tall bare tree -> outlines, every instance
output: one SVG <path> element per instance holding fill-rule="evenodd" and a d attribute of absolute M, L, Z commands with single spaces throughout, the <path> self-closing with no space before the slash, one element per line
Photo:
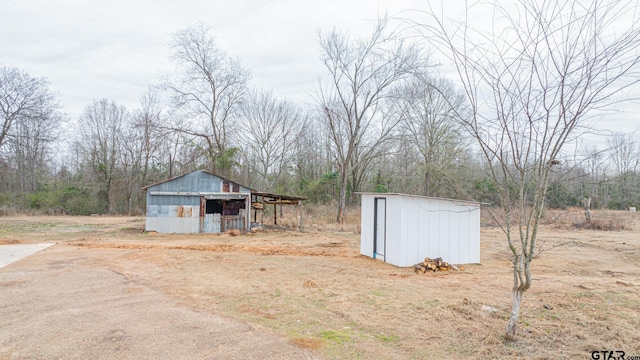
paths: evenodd
<path fill-rule="evenodd" d="M 162 124 L 164 120 L 163 110 L 161 106 L 160 96 L 156 90 L 150 88 L 147 92 L 140 97 L 140 107 L 134 110 L 132 116 L 133 126 L 136 130 L 136 137 L 142 142 L 141 147 L 142 165 L 140 183 L 144 186 L 148 185 L 149 181 L 149 177 L 153 177 L 151 169 L 164 168 L 164 164 L 162 164 L 162 152 L 168 141 L 168 136 L 167 131 Z"/>
<path fill-rule="evenodd" d="M 454 63 L 473 113 L 465 125 L 480 147 L 490 168 L 492 178 L 499 192 L 502 214 L 493 213 L 504 231 L 511 254 L 513 278 L 511 316 L 506 327 L 506 339 L 515 339 L 522 296 L 532 285 L 531 264 L 537 250 L 536 241 L 550 176 L 565 145 L 581 134 L 589 119 L 620 100 L 621 91 L 640 82 L 640 30 L 632 14 L 638 14 L 637 1 L 590 1 L 572 2 L 518 0 L 512 5 L 490 4 L 494 17 L 492 31 L 471 28 L 468 21 L 448 23 L 432 9 L 427 12 L 429 23 L 417 24 L 429 41 Z M 477 13 L 477 7 L 467 9 L 467 16 Z"/>
<path fill-rule="evenodd" d="M 300 137 L 304 122 L 302 112 L 294 105 L 284 100 L 278 100 L 269 92 L 260 92 L 254 89 L 249 95 L 241 110 L 242 116 L 240 123 L 243 134 L 240 138 L 250 168 L 254 170 L 259 179 L 255 185 L 267 191 L 275 191 L 275 186 L 277 182 L 286 171 L 292 169 L 296 146 L 296 142 Z"/>
<path fill-rule="evenodd" d="M 420 154 L 423 171 L 424 194 L 430 196 L 455 196 L 462 192 L 455 180 L 454 171 L 463 155 L 469 146 L 468 136 L 464 133 L 461 122 L 458 117 L 465 114 L 465 97 L 456 90 L 452 82 L 444 78 L 422 76 L 401 88 L 394 106 L 395 114 L 401 118 L 401 125 L 404 135 L 403 139 L 407 141 L 415 147 Z"/>
<path fill-rule="evenodd" d="M 51 169 L 53 147 L 60 134 L 61 115 L 51 107 L 45 111 L 28 116 L 15 123 L 9 134 L 6 144 L 6 152 L 15 171 L 17 190 L 23 194 L 35 192 L 42 181 L 46 179 L 48 173 Z"/>
<path fill-rule="evenodd" d="M 87 106 L 81 116 L 79 122 L 79 137 L 76 141 L 76 145 L 80 151 L 88 167 L 92 170 L 91 174 L 97 183 L 100 200 L 104 202 L 104 208 L 110 213 L 116 212 L 113 196 L 113 187 L 116 180 L 117 168 L 122 156 L 123 126 L 127 113 L 125 108 L 112 101 L 102 99 Z"/>
<path fill-rule="evenodd" d="M 173 60 L 177 68 L 177 75 L 173 78 L 165 79 L 164 85 L 171 92 L 173 105 L 181 110 L 185 117 L 180 125 L 174 128 L 179 131 L 202 140 L 205 145 L 205 152 L 208 158 L 210 170 L 218 172 L 225 176 L 229 176 L 237 148 L 232 145 L 230 122 L 237 118 L 239 107 L 245 95 L 247 82 L 250 76 L 248 72 L 237 59 L 230 57 L 217 47 L 208 27 L 204 23 L 181 30 L 174 34 L 172 47 L 174 51 Z"/>
<path fill-rule="evenodd" d="M 56 93 L 50 90 L 48 81 L 43 78 L 33 78 L 26 73 L 16 68 L 0 67 L 0 157 L 5 157 L 15 175 L 15 184 L 20 193 L 32 192 L 36 190 L 41 179 L 48 168 L 48 163 L 51 147 L 56 139 L 62 116 L 59 112 L 59 105 L 56 99 Z"/>
<path fill-rule="evenodd" d="M 55 95 L 49 88 L 48 82 L 44 79 L 32 78 L 26 73 L 16 68 L 11 68 L 2 66 L 0 69 L 0 148 L 4 144 L 14 125 L 24 119 L 50 113 L 57 109 L 58 107 L 55 101 Z"/>
<path fill-rule="evenodd" d="M 387 16 L 378 19 L 370 36 L 360 39 L 352 39 L 349 34 L 333 31 L 325 35 L 321 34 L 319 39 L 322 50 L 321 59 L 328 76 L 319 89 L 319 101 L 323 116 L 324 123 L 332 143 L 335 160 L 338 166 L 340 181 L 340 193 L 338 207 L 337 222 L 343 221 L 350 174 L 353 180 L 352 186 L 357 190 L 358 183 L 367 169 L 372 159 L 384 153 L 398 120 L 381 116 L 383 108 L 383 100 L 393 94 L 392 89 L 421 68 L 425 62 L 416 46 L 405 41 L 391 28 Z"/>

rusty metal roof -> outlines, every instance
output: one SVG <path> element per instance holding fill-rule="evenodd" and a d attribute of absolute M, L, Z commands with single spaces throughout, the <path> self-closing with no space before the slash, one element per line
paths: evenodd
<path fill-rule="evenodd" d="M 162 181 L 158 182 L 142 187 L 142 190 L 146 190 L 151 187 L 178 179 L 185 176 L 195 172 L 200 171 L 217 177 L 225 181 L 231 182 L 250 190 L 252 195 L 260 196 L 272 199 L 269 201 L 298 201 L 307 200 L 307 198 L 286 195 L 276 194 L 265 192 L 258 191 L 249 187 L 228 179 L 209 171 L 205 170 L 197 170 L 192 172 L 173 177 Z"/>

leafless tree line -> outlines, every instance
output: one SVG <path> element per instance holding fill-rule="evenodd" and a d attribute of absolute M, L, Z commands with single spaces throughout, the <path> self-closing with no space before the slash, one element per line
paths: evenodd
<path fill-rule="evenodd" d="M 249 88 L 250 72 L 239 61 L 218 48 L 210 30 L 203 23 L 174 33 L 172 48 L 175 70 L 166 75 L 141 98 L 137 109 L 126 109 L 110 99 L 99 99 L 88 105 L 75 126 L 60 139 L 60 129 L 70 121 L 62 115 L 46 80 L 33 78 L 16 68 L 3 68 L 1 85 L 3 124 L 0 140 L 3 191 L 28 202 L 28 194 L 52 190 L 52 183 L 90 204 L 76 212 L 140 212 L 144 205 L 142 186 L 202 167 L 261 190 L 299 194 L 310 197 L 311 201 L 336 201 L 337 220 L 342 222 L 346 205 L 357 202 L 356 191 L 392 191 L 502 202 L 491 180 L 492 164 L 501 163 L 497 157 L 486 163 L 477 159 L 483 148 L 473 143 L 474 136 L 497 142 L 501 123 L 478 122 L 478 105 L 468 95 L 471 90 L 439 75 L 424 41 L 405 36 L 386 16 L 376 21 L 370 34 L 360 39 L 336 30 L 319 33 L 322 69 L 313 106 L 302 106 L 277 97 L 271 92 Z M 556 165 L 555 169 L 567 167 L 568 178 L 551 173 L 551 193 L 554 206 L 577 206 L 583 194 L 590 194 L 597 206 L 628 206 L 638 199 L 637 163 L 633 163 L 635 147 L 632 135 L 620 135 L 609 140 L 612 151 L 585 150 L 585 161 Z M 524 95 L 519 93 L 500 100 L 515 110 L 515 99 Z M 472 56 L 456 54 L 470 66 L 479 66 L 485 58 L 471 65 Z M 46 207 L 47 202 L 37 197 L 27 205 Z M 543 151 L 534 147 L 530 153 Z"/>

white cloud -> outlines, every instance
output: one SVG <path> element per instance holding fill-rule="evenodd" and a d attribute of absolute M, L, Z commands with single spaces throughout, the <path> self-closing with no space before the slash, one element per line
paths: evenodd
<path fill-rule="evenodd" d="M 159 73 L 168 71 L 171 34 L 182 28 L 200 22 L 208 23 L 215 34 L 219 47 L 231 55 L 237 56 L 252 73 L 252 85 L 268 90 L 273 89 L 276 95 L 302 102 L 309 102 L 317 80 L 317 73 L 321 71 L 319 59 L 318 30 L 329 31 L 333 29 L 348 30 L 354 35 L 361 35 L 369 32 L 377 15 L 387 12 L 393 16 L 413 16 L 403 10 L 425 8 L 427 2 L 411 0 L 328 0 L 322 1 L 300 0 L 261 0 L 239 1 L 217 0 L 186 0 L 182 1 L 158 0 L 106 0 L 89 2 L 77 0 L 5 0 L 0 13 L 0 65 L 19 67 L 34 76 L 47 77 L 55 90 L 61 91 L 64 110 L 74 119 L 95 99 L 105 98 L 112 99 L 131 109 L 137 106 L 140 95 L 152 84 L 158 80 Z M 474 21 L 487 21 L 487 16 L 474 16 Z"/>
<path fill-rule="evenodd" d="M 360 32 L 367 31 L 371 25 L 367 20 L 387 10 L 393 13 L 413 5 L 414 1 L 313 1 L 291 0 L 257 1 L 211 1 L 189 0 L 180 2 L 172 1 L 95 1 L 87 2 L 74 0 L 50 1 L 21 1 L 9 0 L 0 14 L 0 42 L 4 45 L 0 56 L 0 64 L 19 67 L 34 76 L 47 77 L 54 88 L 62 93 L 61 101 L 69 115 L 75 118 L 95 99 L 106 97 L 131 108 L 136 106 L 139 97 L 149 85 L 157 81 L 159 73 L 170 69 L 168 45 L 173 32 L 201 21 L 210 25 L 221 48 L 231 55 L 237 56 L 252 72 L 254 86 L 274 90 L 278 95 L 301 101 L 315 86 L 316 74 L 319 69 L 317 35 L 319 29 L 329 30 L 335 27 Z"/>

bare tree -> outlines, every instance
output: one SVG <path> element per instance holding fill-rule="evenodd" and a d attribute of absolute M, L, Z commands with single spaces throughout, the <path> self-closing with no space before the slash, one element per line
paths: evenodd
<path fill-rule="evenodd" d="M 57 138 L 62 115 L 58 112 L 59 106 L 56 100 L 56 93 L 50 90 L 48 80 L 41 78 L 32 78 L 26 73 L 16 68 L 0 67 L 0 156 L 4 156 L 11 165 L 12 169 L 15 173 L 15 183 L 19 192 L 23 193 L 35 191 L 48 168 L 48 162 L 52 145 Z"/>
<path fill-rule="evenodd" d="M 139 198 L 136 194 L 140 194 L 142 185 L 141 178 L 144 172 L 145 152 L 144 148 L 146 144 L 143 135 L 135 125 L 134 123 L 127 121 L 122 125 L 121 134 L 122 138 L 121 145 L 122 146 L 116 169 L 117 177 L 116 182 L 119 186 L 118 194 L 123 195 L 127 213 L 131 215 L 134 209 L 134 199 Z"/>
<path fill-rule="evenodd" d="M 366 38 L 353 40 L 348 34 L 333 31 L 326 35 L 320 34 L 321 58 L 328 75 L 325 85 L 319 88 L 319 101 L 323 114 L 324 123 L 332 143 L 334 155 L 338 167 L 340 179 L 340 192 L 337 219 L 338 223 L 343 221 L 350 173 L 353 187 L 357 191 L 360 180 L 367 171 L 372 159 L 383 154 L 397 122 L 381 116 L 383 105 L 382 100 L 391 95 L 393 88 L 421 68 L 424 63 L 417 47 L 399 38 L 395 32 L 390 29 L 388 17 L 378 18 L 371 35 Z"/>
<path fill-rule="evenodd" d="M 101 199 L 104 203 L 104 208 L 110 213 L 114 213 L 113 188 L 116 179 L 117 167 L 121 161 L 123 136 L 122 130 L 127 114 L 125 108 L 112 101 L 103 99 L 94 102 L 86 107 L 79 121 L 79 137 L 76 141 L 76 145 L 80 150 L 86 164 L 90 167 L 99 187 L 98 191 Z"/>
<path fill-rule="evenodd" d="M 335 166 L 332 161 L 331 148 L 331 142 L 325 132 L 321 121 L 317 112 L 310 111 L 306 117 L 305 125 L 302 129 L 300 136 L 295 144 L 295 171 L 297 183 L 296 190 L 301 191 L 307 195 L 311 201 L 328 201 L 337 197 L 337 193 L 328 183 L 332 183 L 332 177 L 335 172 Z"/>
<path fill-rule="evenodd" d="M 582 183 L 582 189 L 580 197 L 584 196 L 593 198 L 592 208 L 604 206 L 610 201 L 610 196 L 607 184 L 611 182 L 612 176 L 609 175 L 612 173 L 609 162 L 609 157 L 610 149 L 606 149 L 602 150 L 593 145 L 585 148 L 581 151 L 584 157 L 584 170 L 586 174 L 585 178 Z"/>
<path fill-rule="evenodd" d="M 394 113 L 401 118 L 401 127 L 404 134 L 403 139 L 414 146 L 420 154 L 423 171 L 423 194 L 430 196 L 455 196 L 463 192 L 456 183 L 454 175 L 454 169 L 469 146 L 468 137 L 464 132 L 458 116 L 465 113 L 465 97 L 456 90 L 452 82 L 444 78 L 432 78 L 423 76 L 418 78 L 399 90 L 398 100 L 393 106 L 398 109 Z"/>
<path fill-rule="evenodd" d="M 531 262 L 537 250 L 536 241 L 550 176 L 565 145 L 581 133 L 589 119 L 620 100 L 620 91 L 640 82 L 640 32 L 631 14 L 637 14 L 637 1 L 540 2 L 532 0 L 519 0 L 512 6 L 504 7 L 496 2 L 491 4 L 494 17 L 492 31 L 487 32 L 469 27 L 467 21 L 448 26 L 432 8 L 428 13 L 431 25 L 416 24 L 428 40 L 454 63 L 472 111 L 472 115 L 465 125 L 480 147 L 490 168 L 493 181 L 498 189 L 502 214 L 493 213 L 505 234 L 511 254 L 513 277 L 511 317 L 506 327 L 506 338 L 514 340 L 523 293 L 532 285 Z M 467 15 L 475 14 L 478 9 L 468 8 Z"/>
<path fill-rule="evenodd" d="M 249 73 L 238 60 L 228 56 L 216 46 L 207 26 L 200 24 L 177 32 L 173 37 L 173 60 L 177 67 L 178 73 L 176 79 L 166 79 L 163 84 L 171 92 L 173 105 L 183 111 L 187 121 L 174 129 L 200 139 L 206 144 L 206 152 L 211 170 L 219 172 L 225 176 L 229 176 L 237 148 L 232 147 L 230 132 L 232 128 L 229 124 L 236 116 L 245 95 Z"/>
<path fill-rule="evenodd" d="M 299 139 L 304 120 L 301 111 L 293 104 L 283 100 L 276 99 L 272 93 L 260 92 L 253 90 L 249 95 L 241 110 L 242 116 L 240 123 L 243 134 L 240 138 L 246 156 L 249 160 L 248 165 L 260 176 L 257 185 L 266 190 L 273 191 L 276 184 L 284 172 L 292 168 L 296 149 L 295 142 Z"/>
<path fill-rule="evenodd" d="M 134 110 L 132 114 L 132 124 L 135 129 L 136 137 L 141 143 L 141 153 L 142 159 L 140 179 L 140 184 L 144 186 L 148 185 L 150 181 L 156 181 L 165 176 L 168 172 L 165 160 L 173 130 L 167 130 L 163 124 L 166 120 L 166 116 L 163 112 L 161 104 L 160 94 L 153 88 L 149 88 L 149 90 L 140 97 L 140 107 Z M 140 193 L 141 197 L 145 194 Z"/>
<path fill-rule="evenodd" d="M 60 133 L 61 115 L 51 107 L 45 111 L 25 117 L 13 125 L 6 142 L 7 154 L 16 174 L 16 180 L 19 192 L 23 194 L 33 192 L 37 190 L 41 181 L 46 178 L 50 167 L 52 152 L 52 148 Z"/>
<path fill-rule="evenodd" d="M 637 175 L 640 164 L 640 149 L 636 140 L 631 134 L 620 134 L 618 133 L 609 139 L 608 144 L 611 150 L 611 158 L 615 171 L 615 179 L 617 183 L 618 203 L 618 207 L 627 208 L 630 204 L 631 196 L 630 192 L 633 180 Z"/>
<path fill-rule="evenodd" d="M 44 79 L 32 78 L 26 73 L 16 68 L 9 68 L 4 66 L 0 68 L 0 148 L 4 144 L 14 125 L 23 119 L 49 114 L 56 110 L 58 107 L 55 101 L 55 94 L 49 90 L 48 82 Z"/>

